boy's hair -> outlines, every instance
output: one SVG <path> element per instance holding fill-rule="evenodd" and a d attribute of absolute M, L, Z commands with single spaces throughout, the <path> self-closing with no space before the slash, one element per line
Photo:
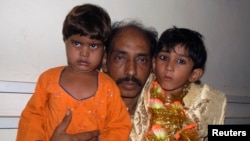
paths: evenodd
<path fill-rule="evenodd" d="M 113 40 L 116 35 L 120 33 L 123 29 L 129 28 L 133 28 L 139 31 L 145 35 L 145 39 L 147 39 L 150 44 L 150 54 L 152 58 L 154 54 L 154 49 L 156 48 L 157 44 L 158 32 L 152 27 L 146 27 L 141 23 L 139 21 L 133 20 L 129 21 L 123 20 L 124 21 L 114 22 L 112 25 L 111 35 L 108 41 L 106 51 L 108 54 Z"/>
<path fill-rule="evenodd" d="M 67 39 L 71 36 L 76 34 L 80 34 L 82 36 L 88 36 L 93 39 L 96 39 L 101 41 L 105 44 L 110 35 L 111 29 L 111 20 L 109 14 L 102 8 L 96 5 L 90 4 L 82 4 L 84 5 L 79 5 L 74 7 L 68 14 L 65 19 L 63 25 L 62 34 L 63 32 L 63 40 Z"/>
<path fill-rule="evenodd" d="M 194 64 L 193 69 L 200 68 L 204 70 L 207 57 L 207 54 L 205 46 L 203 41 L 203 37 L 199 32 L 184 28 L 178 28 L 174 26 L 173 28 L 168 29 L 163 32 L 159 39 L 157 47 L 155 52 L 155 56 L 164 48 L 168 49 L 167 50 L 167 52 L 171 52 L 169 51 L 174 50 L 175 46 L 180 44 L 181 45 L 188 51 L 189 55 L 189 56 L 192 60 Z"/>

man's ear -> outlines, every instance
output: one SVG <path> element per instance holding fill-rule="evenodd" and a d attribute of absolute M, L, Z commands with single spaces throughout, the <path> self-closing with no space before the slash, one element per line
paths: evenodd
<path fill-rule="evenodd" d="M 101 68 L 103 72 L 107 73 L 108 72 L 107 65 L 107 53 L 105 52 L 103 56 L 102 63 L 102 67 Z"/>
<path fill-rule="evenodd" d="M 199 69 L 194 69 L 192 72 L 190 77 L 189 78 L 189 82 L 192 82 L 190 83 L 195 82 L 200 79 L 203 74 L 203 69 L 197 68 Z"/>

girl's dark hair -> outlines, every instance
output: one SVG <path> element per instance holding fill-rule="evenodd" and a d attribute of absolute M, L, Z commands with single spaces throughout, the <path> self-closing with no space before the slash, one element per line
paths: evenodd
<path fill-rule="evenodd" d="M 200 33 L 189 29 L 183 28 L 178 28 L 174 26 L 175 27 L 166 30 L 162 33 L 159 39 L 157 47 L 155 52 L 155 56 L 164 48 L 166 48 L 168 52 L 169 52 L 175 48 L 175 46 L 180 44 L 181 45 L 185 47 L 189 54 L 189 56 L 192 60 L 194 64 L 193 69 L 199 68 L 204 69 L 205 69 L 205 65 L 207 57 L 207 54 L 205 46 L 203 41 L 203 37 Z"/>
<path fill-rule="evenodd" d="M 108 39 L 110 35 L 111 29 L 111 20 L 109 14 L 102 8 L 96 5 L 90 4 L 82 4 L 84 5 L 79 5 L 74 7 L 68 14 L 65 19 L 63 25 L 62 34 L 63 32 L 63 40 L 67 39 L 71 36 L 76 34 L 80 34 L 82 36 L 89 36 L 90 38 L 100 40 L 105 44 Z"/>

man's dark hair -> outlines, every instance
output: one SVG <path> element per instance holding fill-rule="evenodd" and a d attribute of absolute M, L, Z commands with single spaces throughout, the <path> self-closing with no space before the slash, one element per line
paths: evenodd
<path fill-rule="evenodd" d="M 158 33 L 153 27 L 146 27 L 138 21 L 135 20 L 129 21 L 128 22 L 124 20 L 125 21 L 116 22 L 112 24 L 111 29 L 111 35 L 107 43 L 107 47 L 106 50 L 107 54 L 109 53 L 110 49 L 110 47 L 115 36 L 120 33 L 123 29 L 130 28 L 134 28 L 142 32 L 143 33 L 150 44 L 150 54 L 152 58 L 154 54 L 154 49 L 155 49 L 157 45 L 157 41 Z"/>

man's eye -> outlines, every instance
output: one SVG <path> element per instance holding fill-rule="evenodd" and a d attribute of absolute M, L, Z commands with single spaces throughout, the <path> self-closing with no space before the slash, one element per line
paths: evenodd
<path fill-rule="evenodd" d="M 115 59 L 118 60 L 124 60 L 126 59 L 122 56 L 115 56 Z"/>
<path fill-rule="evenodd" d="M 147 62 L 147 58 L 145 57 L 139 57 L 135 60 L 138 62 L 142 62 L 140 63 Z"/>

